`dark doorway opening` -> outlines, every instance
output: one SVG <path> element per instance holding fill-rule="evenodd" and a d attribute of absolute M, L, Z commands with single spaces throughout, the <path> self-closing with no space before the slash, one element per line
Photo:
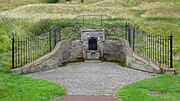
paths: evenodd
<path fill-rule="evenodd" d="M 97 50 L 97 39 L 93 37 L 91 38 L 90 38 L 88 43 L 89 49 L 90 50 Z"/>

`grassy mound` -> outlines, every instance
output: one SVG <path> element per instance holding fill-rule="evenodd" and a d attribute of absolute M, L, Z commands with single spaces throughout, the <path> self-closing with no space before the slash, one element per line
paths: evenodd
<path fill-rule="evenodd" d="M 128 85 L 121 89 L 116 92 L 116 97 L 123 100 L 124 101 L 179 101 L 180 97 L 180 77 L 179 75 L 173 76 L 175 75 L 166 74 L 161 76 L 149 79 L 146 79 L 132 84 Z M 155 92 L 157 93 L 156 95 L 152 95 L 151 92 Z"/>
<path fill-rule="evenodd" d="M 65 89 L 61 86 L 57 85 L 59 84 L 54 83 L 44 80 L 35 79 L 19 75 L 13 74 L 5 74 L 1 73 L 0 76 L 0 101 L 47 101 L 51 99 L 52 97 L 56 96 L 60 96 L 65 95 Z"/>

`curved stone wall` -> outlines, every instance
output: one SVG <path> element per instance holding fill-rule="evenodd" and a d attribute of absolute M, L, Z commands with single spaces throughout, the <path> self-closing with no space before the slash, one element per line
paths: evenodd
<path fill-rule="evenodd" d="M 23 67 L 21 68 L 11 70 L 16 73 L 24 74 L 46 70 L 54 68 L 59 67 L 65 62 L 74 61 L 78 61 L 79 58 L 83 58 L 83 42 L 79 40 L 63 40 L 57 44 L 53 51 L 38 59 L 38 60 Z M 129 46 L 128 42 L 126 40 L 122 39 L 118 39 L 114 40 L 107 40 L 100 45 L 102 55 L 101 59 L 104 60 L 113 62 L 117 62 L 121 65 L 125 67 L 127 67 L 139 70 L 150 72 L 154 72 L 158 73 L 161 71 L 160 67 L 159 67 L 153 63 L 150 62 L 144 59 L 133 52 Z"/>
<path fill-rule="evenodd" d="M 56 45 L 56 47 L 52 50 L 53 51 L 40 58 L 34 62 L 31 63 L 21 68 L 18 68 L 11 71 L 22 74 L 24 74 L 36 72 L 44 70 L 46 70 L 54 68 L 61 66 L 64 62 L 72 61 L 76 61 L 80 58 L 83 57 L 83 52 L 82 54 L 83 50 L 82 43 L 80 40 L 64 40 L 60 42 Z"/>

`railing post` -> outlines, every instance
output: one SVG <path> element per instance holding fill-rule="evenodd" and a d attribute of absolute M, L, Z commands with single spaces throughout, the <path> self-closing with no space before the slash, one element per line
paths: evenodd
<path fill-rule="evenodd" d="M 49 41 L 50 53 L 52 49 L 51 46 L 51 32 L 47 32 L 49 33 Z"/>
<path fill-rule="evenodd" d="M 53 49 L 55 47 L 57 42 L 56 37 L 56 33 L 57 29 L 56 28 L 53 32 L 54 38 L 54 45 Z"/>
<path fill-rule="evenodd" d="M 170 44 L 170 68 L 173 68 L 173 36 L 171 31 L 169 38 Z"/>
<path fill-rule="evenodd" d="M 125 28 L 125 40 L 127 40 L 127 37 L 128 25 L 126 21 Z"/>
<path fill-rule="evenodd" d="M 131 47 L 131 31 L 130 24 L 128 24 L 128 39 L 130 47 Z"/>
<path fill-rule="evenodd" d="M 61 26 L 59 29 L 59 41 L 61 41 Z"/>
<path fill-rule="evenodd" d="M 135 49 L 135 30 L 137 29 L 133 28 L 133 52 Z"/>
<path fill-rule="evenodd" d="M 16 68 L 15 67 L 15 49 L 14 51 L 15 47 L 15 42 L 14 33 L 12 36 L 12 69 Z"/>

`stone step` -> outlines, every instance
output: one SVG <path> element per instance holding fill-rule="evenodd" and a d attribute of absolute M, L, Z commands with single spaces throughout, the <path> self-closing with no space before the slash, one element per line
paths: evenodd
<path fill-rule="evenodd" d="M 90 63 L 101 63 L 103 61 L 99 60 L 86 60 L 83 62 Z"/>

